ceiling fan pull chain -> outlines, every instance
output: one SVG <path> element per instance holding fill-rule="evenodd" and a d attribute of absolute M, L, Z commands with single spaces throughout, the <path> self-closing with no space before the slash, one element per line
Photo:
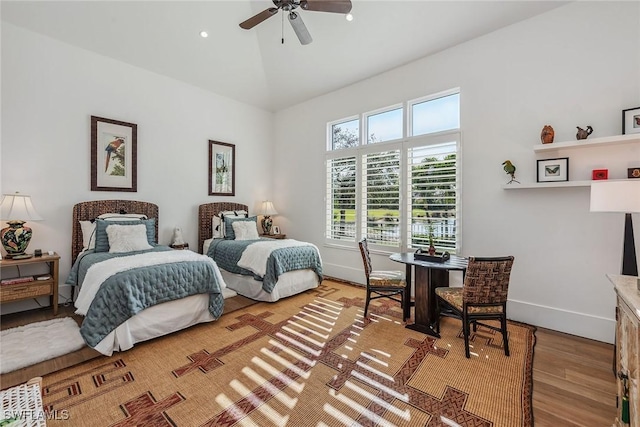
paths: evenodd
<path fill-rule="evenodd" d="M 281 44 L 284 44 L 284 13 L 282 13 L 281 16 L 282 17 L 281 22 Z"/>

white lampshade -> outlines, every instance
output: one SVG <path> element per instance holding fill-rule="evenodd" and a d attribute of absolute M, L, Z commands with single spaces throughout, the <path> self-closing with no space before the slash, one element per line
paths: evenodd
<path fill-rule="evenodd" d="M 640 179 L 628 179 L 630 180 L 610 181 L 594 181 L 591 185 L 590 212 L 609 212 L 636 213 L 640 212 Z"/>
<path fill-rule="evenodd" d="M 14 194 L 4 194 L 0 203 L 1 214 L 0 219 L 7 221 L 17 220 L 26 221 L 34 221 L 43 220 L 43 218 L 38 214 L 33 205 L 29 195 L 22 195 L 17 192 Z"/>
<path fill-rule="evenodd" d="M 274 207 L 272 202 L 267 200 L 262 202 L 262 205 L 260 213 L 261 215 L 266 216 L 277 215 L 278 213 Z"/>

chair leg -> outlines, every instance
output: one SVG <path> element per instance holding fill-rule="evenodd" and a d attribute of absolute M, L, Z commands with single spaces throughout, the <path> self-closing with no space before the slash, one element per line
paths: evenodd
<path fill-rule="evenodd" d="M 473 321 L 473 332 L 477 332 L 477 322 L 475 321 Z"/>
<path fill-rule="evenodd" d="M 469 336 L 470 334 L 470 323 L 467 318 L 466 314 L 463 314 L 463 332 L 465 344 L 465 354 L 466 358 L 470 358 Z"/>
<path fill-rule="evenodd" d="M 434 324 L 436 333 L 440 333 L 440 322 L 441 314 L 440 316 L 441 310 L 439 300 L 436 296 L 435 303 L 435 307 L 436 311 L 435 316 L 436 321 L 435 326 Z"/>
<path fill-rule="evenodd" d="M 369 290 L 367 290 L 366 302 L 365 304 L 364 317 L 367 318 L 368 307 L 370 302 L 370 297 L 371 295 Z"/>
<path fill-rule="evenodd" d="M 507 330 L 507 323 L 506 316 L 502 316 L 501 320 L 501 324 L 503 339 L 503 343 L 505 355 L 508 356 L 510 355 L 509 348 Z"/>

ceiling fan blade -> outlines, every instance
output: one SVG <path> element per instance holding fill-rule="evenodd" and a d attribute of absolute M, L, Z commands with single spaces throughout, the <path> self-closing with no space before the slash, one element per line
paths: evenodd
<path fill-rule="evenodd" d="M 327 12 L 340 13 L 346 14 L 350 12 L 352 8 L 352 4 L 350 0 L 301 0 L 300 5 L 304 10 L 315 11 Z"/>
<path fill-rule="evenodd" d="M 302 20 L 301 16 L 294 12 L 289 12 L 289 21 L 291 24 L 302 45 L 306 45 L 312 42 L 312 38 L 305 25 Z"/>
<path fill-rule="evenodd" d="M 278 8 L 269 8 L 259 13 L 239 24 L 240 27 L 247 30 L 252 28 L 278 12 Z"/>

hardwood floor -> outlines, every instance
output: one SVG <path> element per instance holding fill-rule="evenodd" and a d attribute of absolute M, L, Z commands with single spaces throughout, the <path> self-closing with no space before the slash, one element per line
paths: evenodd
<path fill-rule="evenodd" d="M 615 380 L 612 369 L 613 351 L 612 345 L 541 328 L 536 331 L 536 343 L 534 352 L 533 393 L 534 423 L 536 427 L 584 427 L 611 426 L 616 415 L 616 399 Z M 24 324 L 27 315 L 33 321 L 38 321 L 53 317 L 50 310 L 44 309 L 20 314 L 1 316 L 1 329 Z M 79 354 L 71 354 L 44 363 L 49 370 L 55 370 L 98 356 L 92 349 L 86 348 Z M 0 388 L 9 387 L 14 381 L 13 375 L 7 374 L 0 377 Z M 25 381 L 34 376 L 30 369 L 26 368 L 16 383 Z M 235 307 L 225 307 L 225 313 L 246 305 L 248 300 L 238 301 Z M 61 309 L 60 315 L 72 315 L 71 308 Z"/>
<path fill-rule="evenodd" d="M 613 345 L 541 328 L 536 331 L 536 345 L 534 350 L 533 395 L 534 421 L 536 427 L 578 427 L 612 426 L 616 415 L 616 392 L 615 379 L 612 368 L 613 358 Z"/>

